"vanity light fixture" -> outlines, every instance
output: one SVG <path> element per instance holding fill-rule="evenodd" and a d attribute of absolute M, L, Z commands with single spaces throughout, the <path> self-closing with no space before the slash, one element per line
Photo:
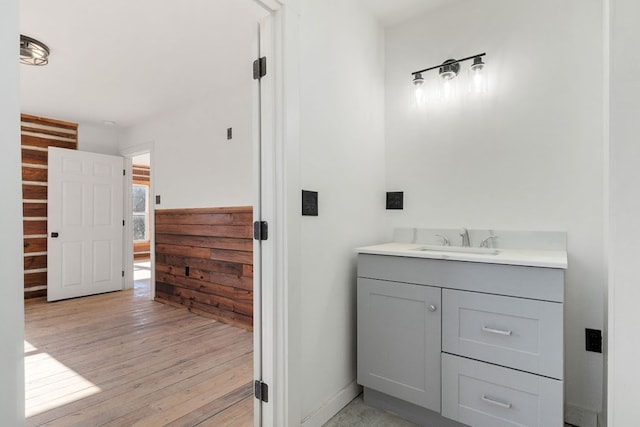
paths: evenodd
<path fill-rule="evenodd" d="M 20 63 L 27 65 L 34 65 L 38 66 L 47 65 L 50 52 L 49 48 L 43 43 L 33 38 L 20 34 Z"/>
<path fill-rule="evenodd" d="M 472 59 L 473 63 L 469 68 L 470 81 L 469 90 L 475 93 L 481 93 L 486 91 L 486 65 L 482 59 L 487 53 L 481 53 L 458 60 L 452 59 L 448 59 L 441 64 L 416 71 L 412 73 L 416 99 L 417 102 L 422 101 L 425 96 L 424 91 L 425 81 L 423 77 L 423 73 L 437 69 L 442 82 L 442 97 L 446 99 L 451 97 L 454 89 L 453 81 L 460 73 L 461 63 Z"/>

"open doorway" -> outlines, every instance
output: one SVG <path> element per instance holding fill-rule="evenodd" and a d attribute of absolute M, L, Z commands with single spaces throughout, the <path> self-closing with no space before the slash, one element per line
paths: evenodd
<path fill-rule="evenodd" d="M 34 401 L 42 403 L 32 414 L 27 424 L 36 426 L 38 422 L 70 421 L 78 413 L 87 414 L 90 418 L 113 423 L 135 421 L 147 417 L 149 421 L 164 423 L 169 416 L 176 423 L 186 422 L 186 417 L 194 415 L 200 420 L 229 419 L 235 425 L 253 425 L 253 339 L 249 331 L 235 328 L 221 322 L 213 323 L 209 320 L 194 319 L 187 310 L 174 310 L 175 306 L 163 306 L 159 309 L 163 314 L 170 313 L 169 317 L 195 326 L 195 330 L 176 325 L 166 319 L 155 322 L 146 322 L 149 317 L 164 319 L 156 310 L 159 306 L 147 298 L 135 302 L 131 310 L 124 308 L 124 302 L 118 299 L 123 293 L 107 295 L 109 301 L 88 300 L 63 302 L 58 305 L 57 318 L 70 316 L 74 320 L 65 326 L 61 324 L 56 325 L 58 336 L 73 347 L 54 349 L 55 336 L 46 332 L 46 316 L 38 307 L 28 313 L 28 322 L 39 317 L 31 326 L 40 321 L 40 329 L 34 333 L 28 332 L 31 341 L 26 350 L 26 358 L 33 356 L 29 361 L 27 370 L 37 367 L 37 360 L 43 360 L 61 370 L 51 371 L 53 375 L 67 380 L 65 387 L 58 387 L 56 383 L 40 384 L 39 391 L 28 390 Z M 204 183 L 209 187 L 181 186 L 173 192 L 174 177 L 164 174 L 158 182 L 164 184 L 160 206 L 163 210 L 176 209 L 208 209 L 213 204 L 199 200 L 186 207 L 178 206 L 190 195 L 210 196 L 212 186 L 229 187 L 234 179 L 222 176 L 215 180 L 202 176 L 202 172 L 216 170 L 210 165 L 213 157 L 206 146 L 190 151 L 185 149 L 192 141 L 191 131 L 195 122 L 209 133 L 218 128 L 220 123 L 212 124 L 211 117 L 225 117 L 225 112 L 233 109 L 238 97 L 233 88 L 229 88 L 227 101 L 218 102 L 217 111 L 207 110 L 208 98 L 197 99 L 197 106 L 181 104 L 169 105 L 177 114 L 184 113 L 189 122 L 171 134 L 171 128 L 158 131 L 155 139 L 159 162 L 150 166 L 159 171 L 176 170 L 184 165 L 182 177 L 200 185 Z M 202 266 L 180 265 L 180 274 L 171 274 L 176 277 L 184 276 L 197 281 L 197 270 L 219 274 L 218 278 L 229 279 L 235 277 L 241 281 L 253 276 L 253 269 L 246 266 L 251 264 L 244 254 L 233 254 L 241 258 L 212 260 L 218 266 L 225 268 L 224 263 L 243 265 L 241 270 L 208 271 Z M 222 138 L 229 148 L 243 142 L 254 147 L 255 135 L 251 133 L 256 106 L 248 106 L 249 126 L 239 126 L 227 117 Z M 229 235 L 207 236 L 228 246 L 235 244 L 228 239 L 242 238 L 251 240 L 253 236 L 251 224 L 253 219 L 251 212 L 239 212 L 243 224 L 191 224 L 198 226 L 218 227 L 222 233 L 228 233 L 230 227 L 238 227 Z M 154 184 L 152 180 L 145 198 L 147 206 L 144 213 L 150 216 L 144 227 L 148 234 L 150 263 L 147 271 L 150 272 L 149 289 L 155 285 L 153 214 L 156 193 L 153 189 Z M 218 202 L 214 208 L 246 207 L 259 199 L 254 180 L 255 166 L 261 164 L 250 156 L 246 157 L 250 192 L 247 204 L 239 202 Z M 184 398 L 194 386 L 209 399 L 221 391 L 224 384 L 238 387 L 218 396 L 225 402 L 203 401 L 201 406 L 193 407 L 198 400 Z M 148 140 L 143 134 L 151 127 L 133 126 L 123 132 L 122 140 L 126 142 Z M 248 315 L 246 303 L 250 298 L 248 293 L 242 293 L 245 305 L 232 303 L 234 313 Z M 251 77 L 251 62 L 258 54 L 254 50 L 252 58 L 246 58 L 241 74 Z M 187 381 L 187 392 L 178 391 L 178 382 L 166 383 L 179 377 Z M 217 154 L 222 163 L 234 167 L 225 152 Z M 172 121 L 165 116 L 157 118 L 156 124 L 163 127 Z M 77 331 L 89 341 L 73 341 L 70 336 Z M 216 302 L 214 297 L 212 306 L 219 308 L 228 302 L 228 296 Z M 154 380 L 148 374 L 152 365 L 161 368 Z M 144 212 L 131 209 L 131 222 L 146 222 L 133 217 Z M 192 297 L 180 289 L 180 295 L 172 295 L 188 302 Z M 93 361 L 82 352 L 85 347 L 100 359 Z M 185 349 L 189 354 L 170 354 L 177 346 Z M 160 347 L 145 349 L 141 343 L 156 342 Z M 206 363 L 203 371 L 195 371 L 196 360 Z M 226 247 L 228 251 L 247 252 L 244 247 Z M 142 369 L 136 371 L 131 365 L 134 360 L 142 363 Z M 242 379 L 242 384 L 223 380 L 232 373 L 234 380 Z M 164 144 L 162 137 L 171 135 L 171 148 Z M 191 408 L 178 409 L 174 403 L 179 400 Z M 211 323 L 218 326 L 218 333 L 207 330 Z M 230 366 L 231 360 L 242 360 L 242 366 Z M 235 331 L 236 336 L 217 336 L 223 332 Z M 173 359 L 160 361 L 154 357 L 161 354 Z M 135 289 L 135 271 L 131 267 L 125 274 L 132 274 Z M 114 414 L 119 417 L 105 421 L 106 414 Z M 135 406 L 134 402 L 145 404 L 144 411 Z M 205 246 L 212 253 L 222 248 Z M 203 159 L 210 159 L 205 167 L 198 162 Z M 179 258 L 179 254 L 164 253 L 168 257 Z M 211 147 L 212 137 L 202 138 Z M 108 341 L 114 345 L 110 348 L 101 346 Z M 49 391 L 58 393 L 54 399 L 50 398 Z M 151 397 L 157 390 L 162 393 L 159 397 Z M 115 408 L 103 407 L 109 403 L 115 404 Z M 215 376 L 207 379 L 204 371 Z M 203 380 L 195 385 L 196 376 Z M 82 136 L 78 148 L 83 149 Z M 82 390 L 72 390 L 77 384 Z M 211 393 L 209 387 L 213 387 L 217 393 Z M 147 388 L 148 379 L 154 384 Z M 121 396 L 121 400 L 114 400 L 114 396 Z M 227 218 L 228 214 L 215 213 Z M 248 84 L 255 85 L 249 77 Z M 90 315 L 86 319 L 80 313 Z M 225 49 L 229 43 L 225 39 Z M 188 153 L 188 158 L 180 158 Z M 176 160 L 173 165 L 168 160 Z M 125 212 L 125 222 L 129 215 Z M 249 92 L 255 94 L 253 87 Z M 83 21 L 89 21 L 85 15 Z M 256 19 L 254 29 L 258 27 Z M 242 236 L 234 235 L 238 231 Z M 132 244 L 131 253 L 135 252 Z M 130 199 L 133 204 L 133 194 Z"/>
<path fill-rule="evenodd" d="M 133 275 L 134 293 L 151 299 L 151 228 L 152 204 L 150 200 L 151 194 L 151 152 L 147 152 L 131 157 L 132 197 L 130 223 L 132 228 L 133 248 Z"/>

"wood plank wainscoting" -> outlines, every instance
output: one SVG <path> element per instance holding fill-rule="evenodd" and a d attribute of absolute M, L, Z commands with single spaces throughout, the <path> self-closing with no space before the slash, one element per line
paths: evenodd
<path fill-rule="evenodd" d="M 253 323 L 253 270 L 252 207 L 226 207 L 222 208 L 172 209 L 155 210 L 156 292 L 155 299 L 160 302 L 187 307 L 192 312 L 250 330 Z"/>
<path fill-rule="evenodd" d="M 46 296 L 47 282 L 47 210 L 48 150 L 49 146 L 71 149 L 77 149 L 78 139 L 78 124 L 57 120 L 21 114 L 22 187 L 23 197 L 24 270 L 24 293 L 25 299 Z"/>
<path fill-rule="evenodd" d="M 150 185 L 150 167 L 146 165 L 142 165 L 132 164 L 132 180 L 134 185 L 145 185 L 148 189 Z M 150 259 L 150 240 L 145 241 L 134 242 L 134 261 L 145 261 Z M 151 197 L 149 190 L 148 193 L 147 191 L 148 197 Z M 147 202 L 151 204 L 151 201 Z"/>

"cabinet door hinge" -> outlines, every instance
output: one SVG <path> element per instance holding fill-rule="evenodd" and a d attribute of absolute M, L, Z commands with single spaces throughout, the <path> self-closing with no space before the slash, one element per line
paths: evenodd
<path fill-rule="evenodd" d="M 267 71 L 267 61 L 266 57 L 261 57 L 253 62 L 253 79 L 259 80 L 260 79 L 266 75 Z"/>
<path fill-rule="evenodd" d="M 254 392 L 255 398 L 263 402 L 268 402 L 268 385 L 265 383 L 259 380 L 255 380 L 254 385 Z"/>
<path fill-rule="evenodd" d="M 268 223 L 265 221 L 258 221 L 254 222 L 254 239 L 256 240 L 263 241 L 268 239 Z"/>

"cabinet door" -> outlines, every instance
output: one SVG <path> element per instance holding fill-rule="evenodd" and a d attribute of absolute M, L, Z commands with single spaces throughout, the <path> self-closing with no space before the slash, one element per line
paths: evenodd
<path fill-rule="evenodd" d="M 440 413 L 441 376 L 440 372 L 441 356 L 441 317 L 440 312 L 441 288 L 370 279 L 358 278 L 358 383 L 367 387 Z"/>

